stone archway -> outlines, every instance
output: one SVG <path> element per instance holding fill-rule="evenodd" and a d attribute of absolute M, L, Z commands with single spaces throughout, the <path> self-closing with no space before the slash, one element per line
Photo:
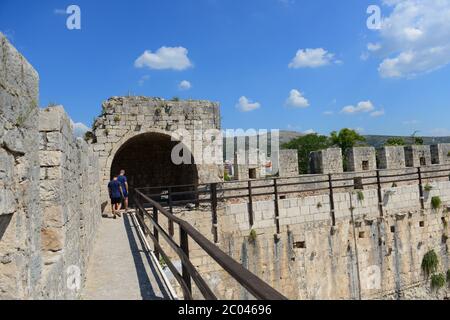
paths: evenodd
<path fill-rule="evenodd" d="M 171 136 L 167 134 L 159 132 L 148 132 L 136 135 L 123 143 L 113 155 L 110 167 L 110 177 L 119 173 L 121 169 L 125 169 L 131 191 L 135 188 L 178 186 L 183 185 L 196 185 L 198 182 L 198 170 L 193 158 L 191 160 L 191 164 L 185 164 L 177 165 L 172 162 L 171 155 L 173 147 L 179 143 L 178 141 L 172 141 Z M 156 188 L 153 193 L 160 192 L 164 188 Z"/>
<path fill-rule="evenodd" d="M 161 185 L 169 185 L 182 183 L 193 184 L 198 181 L 199 184 L 218 182 L 223 179 L 223 167 L 221 163 L 204 163 L 202 150 L 192 150 L 197 164 L 190 167 L 181 166 L 181 168 L 172 167 L 164 172 L 168 176 L 160 177 L 154 177 L 167 167 L 167 158 L 151 158 L 149 153 L 153 152 L 154 146 L 167 145 L 173 145 L 177 139 L 175 132 L 180 129 L 189 132 L 193 145 L 202 139 L 198 132 L 206 132 L 206 130 L 220 130 L 220 110 L 218 104 L 207 101 L 170 101 L 148 97 L 126 96 L 128 97 L 113 97 L 104 102 L 102 106 L 102 114 L 95 120 L 93 132 L 93 147 L 99 158 L 100 172 L 102 212 L 109 209 L 109 201 L 107 185 L 111 177 L 111 170 L 116 171 L 124 167 L 134 186 Z M 145 179 L 138 174 L 134 173 L 133 159 L 128 158 L 133 148 L 141 153 L 147 160 L 140 165 L 140 172 L 148 175 L 155 167 L 159 167 L 160 171 Z M 219 138 L 214 144 L 217 154 L 222 151 L 222 142 Z M 188 148 L 192 147 L 190 143 L 186 143 Z"/>

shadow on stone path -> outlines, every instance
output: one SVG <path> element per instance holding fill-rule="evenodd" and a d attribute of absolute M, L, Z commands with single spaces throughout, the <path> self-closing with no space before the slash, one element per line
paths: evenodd
<path fill-rule="evenodd" d="M 113 219 L 103 219 L 101 223 L 94 247 L 89 263 L 86 282 L 81 295 L 81 299 L 88 300 L 154 300 L 169 299 L 168 291 L 161 279 L 157 268 L 145 250 L 131 217 L 126 214 L 123 218 Z"/>

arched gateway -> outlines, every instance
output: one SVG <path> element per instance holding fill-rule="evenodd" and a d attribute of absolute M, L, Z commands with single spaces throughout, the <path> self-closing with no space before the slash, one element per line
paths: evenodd
<path fill-rule="evenodd" d="M 215 129 L 220 130 L 220 113 L 218 104 L 207 101 L 168 101 L 156 98 L 140 97 L 112 97 L 102 104 L 102 113 L 95 121 L 93 134 L 95 138 L 93 144 L 94 150 L 98 153 L 100 164 L 101 193 L 103 208 L 107 208 L 108 197 L 107 184 L 113 174 L 118 173 L 120 169 L 126 169 L 131 188 L 144 187 L 154 187 L 214 182 L 221 181 L 223 172 L 221 163 L 201 163 L 202 155 L 196 156 L 199 150 L 193 151 L 194 155 L 191 159 L 191 164 L 174 164 L 171 158 L 172 148 L 179 143 L 175 131 L 182 129 L 189 133 L 192 140 L 184 145 L 186 149 L 191 150 L 192 145 L 198 146 L 202 139 L 202 135 L 206 130 Z M 213 142 L 215 150 L 222 151 L 221 138 Z"/>

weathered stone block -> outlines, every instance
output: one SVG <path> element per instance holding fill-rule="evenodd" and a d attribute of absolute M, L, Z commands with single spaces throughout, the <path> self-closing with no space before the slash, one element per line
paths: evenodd
<path fill-rule="evenodd" d="M 44 228 L 41 233 L 42 245 L 42 249 L 45 251 L 57 252 L 62 250 L 63 248 L 63 241 L 62 230 L 53 228 Z"/>
<path fill-rule="evenodd" d="M 61 199 L 60 190 L 61 192 L 61 185 L 59 181 L 53 180 L 52 181 L 48 180 L 45 180 L 40 182 L 40 197 L 41 201 L 52 201 L 56 203 L 58 203 Z"/>
<path fill-rule="evenodd" d="M 401 169 L 406 167 L 405 159 L 405 152 L 404 147 L 400 146 L 386 146 L 377 150 L 378 169 Z"/>
<path fill-rule="evenodd" d="M 15 202 L 15 198 L 13 193 L 12 190 L 6 189 L 1 187 L 1 183 L 0 185 L 0 215 L 6 215 L 14 213 L 16 209 Z"/>
<path fill-rule="evenodd" d="M 272 152 L 272 158 L 273 172 L 278 173 L 280 177 L 291 177 L 299 175 L 298 156 L 298 150 L 279 150 L 279 152 Z"/>
<path fill-rule="evenodd" d="M 331 149 L 320 150 L 322 151 L 311 152 L 309 159 L 309 173 L 318 174 L 343 173 L 343 163 L 342 152 L 340 148 L 329 148 Z"/>
<path fill-rule="evenodd" d="M 43 167 L 61 166 L 63 159 L 63 153 L 60 151 L 42 151 L 39 153 L 40 161 L 40 165 Z"/>
<path fill-rule="evenodd" d="M 346 155 L 347 163 L 347 171 L 356 172 L 368 171 L 377 169 L 376 158 L 376 153 L 375 148 L 371 147 L 356 147 L 348 150 Z"/>
<path fill-rule="evenodd" d="M 63 106 L 54 106 L 56 107 L 51 107 L 44 109 L 39 112 L 39 131 L 61 131 L 63 119 L 67 117 L 66 116 Z"/>
<path fill-rule="evenodd" d="M 405 163 L 407 167 L 420 167 L 430 165 L 432 164 L 430 145 L 413 145 L 411 146 L 406 146 L 405 149 Z"/>
<path fill-rule="evenodd" d="M 432 145 L 430 146 L 431 152 L 431 158 L 432 164 L 438 164 L 443 165 L 450 164 L 450 144 L 435 144 L 437 145 Z"/>

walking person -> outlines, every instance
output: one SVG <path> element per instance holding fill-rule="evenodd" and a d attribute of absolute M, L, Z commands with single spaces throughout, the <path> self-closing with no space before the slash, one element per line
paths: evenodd
<path fill-rule="evenodd" d="M 123 168 L 120 172 L 120 174 L 118 177 L 118 181 L 120 182 L 122 189 L 123 194 L 124 210 L 126 214 L 128 211 L 128 199 L 129 189 L 128 185 L 127 178 L 125 175 L 125 171 Z"/>
<path fill-rule="evenodd" d="M 108 184 L 108 188 L 109 194 L 111 201 L 112 210 L 113 218 L 116 219 L 116 215 L 120 217 L 121 217 L 120 211 L 121 207 L 122 197 L 123 199 L 123 193 L 121 184 L 118 179 L 118 175 L 114 175 L 113 180 L 111 180 Z"/>

